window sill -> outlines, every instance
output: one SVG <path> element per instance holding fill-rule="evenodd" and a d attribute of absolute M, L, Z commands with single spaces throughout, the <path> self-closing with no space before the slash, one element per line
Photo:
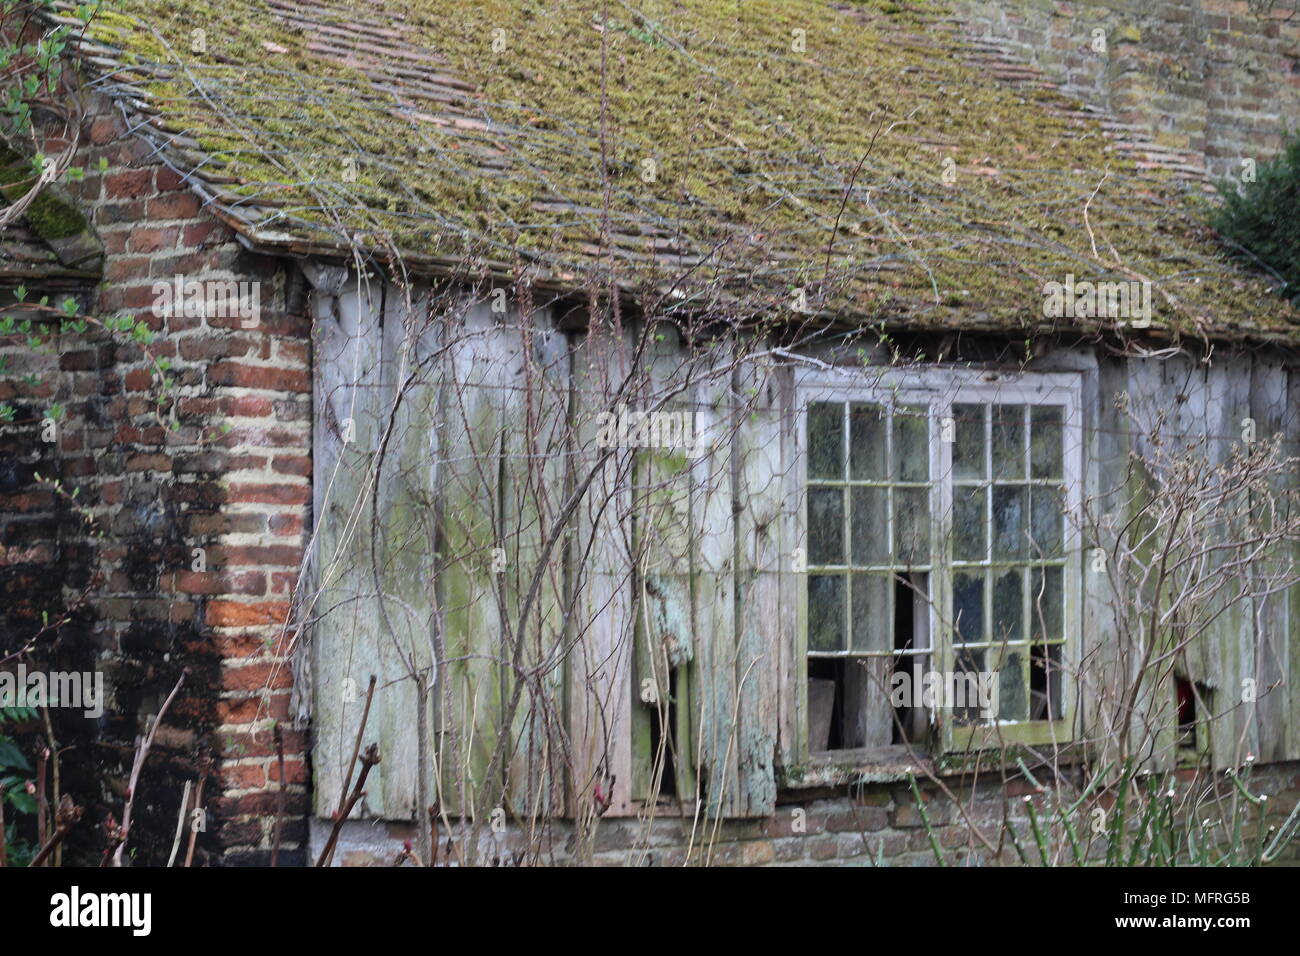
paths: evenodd
<path fill-rule="evenodd" d="M 889 747 L 874 750 L 838 751 L 812 754 L 804 765 L 785 769 L 779 785 L 780 789 L 795 790 L 827 788 L 864 783 L 888 783 L 904 781 L 911 776 L 922 777 L 935 769 L 929 756 L 918 753 L 909 754 L 906 747 Z"/>
<path fill-rule="evenodd" d="M 1050 747 L 1057 763 L 1072 764 L 1088 759 L 1087 747 L 1070 741 L 1066 721 L 1023 723 L 1013 732 L 1008 728 L 969 728 L 960 736 L 962 749 L 954 749 L 940 755 L 918 752 L 909 753 L 907 747 L 897 746 L 868 750 L 825 752 L 810 755 L 803 764 L 780 771 L 779 789 L 792 791 L 841 787 L 854 784 L 906 782 L 909 777 L 958 777 L 977 767 L 986 772 L 997 768 L 1014 769 L 1021 759 L 1030 759 L 1028 748 Z"/>
<path fill-rule="evenodd" d="M 1072 741 L 1070 722 L 1064 719 L 1053 721 L 1031 721 L 1012 724 L 1000 724 L 953 727 L 950 753 L 958 754 L 977 751 L 989 752 L 1020 745 L 1068 747 Z"/>

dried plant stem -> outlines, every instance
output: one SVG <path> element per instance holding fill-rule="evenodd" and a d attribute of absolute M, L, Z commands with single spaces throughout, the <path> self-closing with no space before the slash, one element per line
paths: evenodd
<path fill-rule="evenodd" d="M 83 808 L 73 804 L 70 798 L 65 794 L 62 798 L 58 809 L 55 815 L 55 832 L 41 848 L 30 864 L 33 868 L 44 865 L 49 856 L 62 842 L 65 836 L 80 819 L 83 813 Z"/>
<path fill-rule="evenodd" d="M 191 781 L 185 780 L 173 843 L 167 864 L 169 868 L 174 865 L 179 849 L 183 830 L 188 810 L 192 785 Z"/>
<path fill-rule="evenodd" d="M 365 704 L 360 723 L 354 742 L 354 747 L 341 791 L 340 808 L 348 792 L 357 760 L 360 754 L 360 750 L 365 729 L 371 708 L 376 685 L 376 677 L 372 674 L 369 679 Z"/>
<path fill-rule="evenodd" d="M 330 835 L 317 861 L 317 867 L 328 866 L 332 859 L 342 827 L 352 810 L 364 795 L 364 785 L 372 767 L 380 762 L 380 758 L 377 745 L 371 744 L 361 758 L 362 768 L 352 791 L 343 802 L 335 815 Z"/>
<path fill-rule="evenodd" d="M 50 751 L 47 747 L 43 747 L 37 756 L 36 778 L 35 785 L 36 789 L 38 845 L 44 845 L 48 838 L 48 822 L 46 796 L 46 774 Z M 3 840 L 2 808 L 0 808 L 0 841 Z"/>
<path fill-rule="evenodd" d="M 140 774 L 159 727 L 162 723 L 167 711 L 180 689 L 188 672 L 187 668 L 181 674 L 171 692 L 165 700 L 148 733 L 139 744 L 130 776 L 128 792 L 123 815 L 120 840 L 113 854 L 113 866 L 121 867 L 126 843 L 129 836 L 130 824 L 135 796 Z"/>
<path fill-rule="evenodd" d="M 195 792 L 194 805 L 196 809 L 203 806 L 203 796 L 209 769 L 206 765 L 201 775 Z M 190 833 L 184 866 L 187 868 L 191 867 L 196 845 L 198 831 L 191 824 Z"/>

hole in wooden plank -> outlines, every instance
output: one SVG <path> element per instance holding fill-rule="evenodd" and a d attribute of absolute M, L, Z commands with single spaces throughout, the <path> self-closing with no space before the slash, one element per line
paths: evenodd
<path fill-rule="evenodd" d="M 678 667 L 670 667 L 668 671 L 668 701 L 650 707 L 650 740 L 652 759 L 663 762 L 659 777 L 658 795 L 662 798 L 675 798 L 677 794 L 677 742 L 676 738 Z"/>

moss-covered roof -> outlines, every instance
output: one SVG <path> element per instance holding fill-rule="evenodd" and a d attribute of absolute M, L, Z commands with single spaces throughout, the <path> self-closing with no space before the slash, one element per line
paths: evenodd
<path fill-rule="evenodd" d="M 0 285 L 31 284 L 46 280 L 90 280 L 102 274 L 103 247 L 79 205 L 59 187 L 50 185 L 44 188 L 17 218 L 0 227 Z M 26 194 L 36 179 L 30 160 L 0 140 L 0 210 Z"/>
<path fill-rule="evenodd" d="M 679 307 L 716 308 L 719 290 L 747 309 L 787 308 L 799 288 L 813 310 L 899 325 L 1026 332 L 1096 326 L 1093 321 L 1043 318 L 1044 283 L 1075 278 L 1152 280 L 1155 328 L 1178 335 L 1295 340 L 1298 318 L 1257 279 L 1228 262 L 1204 222 L 1205 186 L 1179 162 L 1144 162 L 1142 150 L 1027 71 L 991 68 L 987 50 L 962 38 L 954 20 L 931 3 L 667 0 L 602 5 L 559 0 L 307 0 L 118 0 L 95 20 L 84 52 L 99 71 L 98 83 L 136 105 L 222 215 L 264 246 L 320 251 L 349 245 L 399 249 L 418 270 L 439 271 L 470 265 L 510 276 L 526 269 L 539 282 L 580 285 L 614 266 L 618 283 L 634 291 L 667 290 Z"/>

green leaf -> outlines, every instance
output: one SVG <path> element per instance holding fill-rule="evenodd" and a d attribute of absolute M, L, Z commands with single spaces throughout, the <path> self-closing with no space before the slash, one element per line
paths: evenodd
<path fill-rule="evenodd" d="M 9 768 L 15 768 L 25 771 L 31 771 L 30 765 L 18 747 L 8 738 L 0 738 L 0 767 Z"/>
<path fill-rule="evenodd" d="M 32 795 L 27 793 L 25 788 L 21 787 L 7 791 L 6 795 L 13 806 L 22 813 L 33 814 L 37 811 L 38 807 L 36 800 Z"/>

